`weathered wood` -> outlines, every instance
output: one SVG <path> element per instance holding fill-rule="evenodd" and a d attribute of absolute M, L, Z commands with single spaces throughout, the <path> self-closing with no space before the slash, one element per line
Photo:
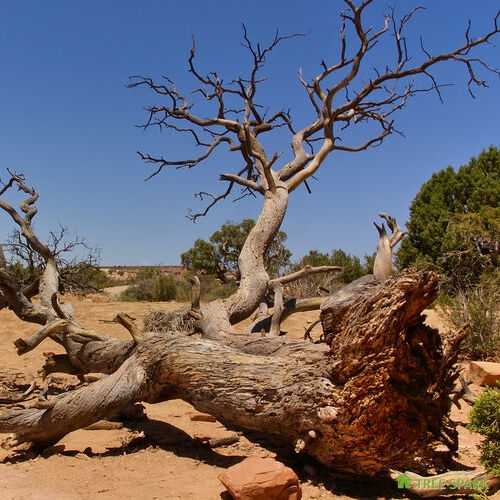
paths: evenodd
<path fill-rule="evenodd" d="M 0 390 L 0 404 L 13 404 L 18 403 L 25 400 L 29 395 L 33 393 L 36 388 L 36 383 L 37 382 L 33 381 L 25 392 L 22 393 L 18 392 L 12 393 L 14 392 L 8 391 Z"/>
<path fill-rule="evenodd" d="M 15 432 L 14 443 L 31 442 L 37 445 L 46 445 L 56 443 L 61 437 L 74 430 L 86 427 L 98 421 L 115 414 L 132 402 L 143 399 L 143 395 L 147 392 L 145 388 L 146 375 L 142 367 L 135 364 L 135 357 L 132 357 L 123 363 L 119 370 L 108 377 L 103 378 L 87 387 L 83 387 L 74 391 L 55 397 L 46 408 L 33 408 L 23 409 L 19 408 L 5 409 L 0 409 L 0 432 Z"/>
<path fill-rule="evenodd" d="M 466 65 L 472 84 L 485 85 L 475 74 L 475 66 L 499 73 L 470 51 L 491 41 L 500 31 L 497 15 L 491 29 L 478 38 L 469 37 L 457 47 L 432 57 L 402 59 L 404 30 L 413 10 L 398 23 L 393 13 L 386 16 L 383 25 L 376 29 L 364 24 L 362 13 L 372 1 L 357 4 L 348 0 L 342 15 L 342 44 L 340 61 L 333 66 L 322 63 L 320 72 L 309 81 L 299 75 L 313 110 L 312 121 L 295 126 L 289 112 L 259 113 L 261 103 L 254 100 L 267 54 L 289 36 L 277 36 L 267 47 L 252 44 L 245 31 L 244 44 L 251 54 L 250 78 L 235 78 L 228 87 L 213 71 L 208 79 L 196 68 L 194 40 L 187 64 L 198 88 L 191 94 L 215 103 L 214 111 L 198 115 L 189 96 L 169 78 L 158 86 L 151 78 L 133 77 L 130 87 L 144 85 L 165 99 L 164 105 L 147 108 L 148 118 L 144 128 L 157 125 L 174 132 L 191 135 L 203 149 L 199 156 L 176 160 L 139 153 L 142 158 L 156 167 L 150 178 L 166 167 L 194 167 L 218 152 L 222 144 L 241 157 L 236 171 L 220 175 L 229 188 L 219 196 L 205 193 L 212 200 L 205 212 L 237 187 L 262 198 L 262 209 L 240 252 L 238 266 L 241 277 L 238 290 L 228 298 L 194 307 L 195 329 L 204 339 L 189 338 L 181 334 L 145 334 L 142 342 L 81 339 L 64 331 L 50 335 L 65 348 L 70 363 L 83 373 L 98 371 L 112 375 L 88 386 L 50 401 L 45 409 L 4 410 L 0 415 L 0 429 L 14 432 L 20 440 L 43 444 L 52 442 L 73 429 L 87 425 L 137 400 L 155 401 L 178 396 L 236 426 L 275 434 L 334 468 L 366 475 L 385 474 L 390 467 L 421 471 L 440 466 L 456 447 L 456 435 L 446 422 L 454 376 L 451 369 L 458 350 L 442 346 L 438 332 L 424 326 L 420 312 L 435 296 L 438 280 L 430 274 L 409 273 L 368 289 L 365 294 L 353 296 L 332 317 L 326 339 L 331 348 L 273 338 L 240 338 L 234 325 L 248 318 L 263 300 L 272 282 L 263 259 L 279 231 L 287 211 L 289 195 L 315 175 L 333 151 L 361 151 L 381 142 L 394 131 L 392 116 L 411 96 L 438 88 L 436 81 L 425 89 L 412 79 L 427 76 L 434 66 L 450 60 Z M 0 208 L 9 214 L 46 268 L 39 282 L 40 307 L 33 305 L 18 283 L 13 283 L 0 268 L 0 307 L 7 303 L 21 319 L 47 325 L 64 312 L 50 302 L 60 285 L 54 253 L 35 236 L 32 225 L 38 193 L 26 185 L 23 177 L 11 173 L 11 179 L 0 187 Z M 371 61 L 370 50 L 386 35 L 395 39 L 395 57 L 384 72 L 374 71 L 373 78 L 364 79 L 363 68 Z M 280 153 L 268 154 L 261 136 L 278 128 L 290 131 L 291 158 L 282 162 Z M 352 143 L 337 140 L 335 129 L 358 123 L 374 123 L 373 134 Z M 24 197 L 19 212 L 1 198 L 13 186 L 20 188 Z M 346 27 L 360 48 L 354 56 L 346 56 Z M 405 91 L 393 93 L 391 82 L 400 82 Z M 384 281 L 390 263 L 386 252 Z M 396 221 L 383 216 L 391 228 Z M 356 92 L 351 86 L 363 81 Z M 347 97 L 339 104 L 338 95 Z"/>
<path fill-rule="evenodd" d="M 106 338 L 102 334 L 89 330 L 83 329 L 71 320 L 63 319 L 56 319 L 38 331 L 26 340 L 21 338 L 16 340 L 14 343 L 17 349 L 18 354 L 23 354 L 32 350 L 37 346 L 46 338 L 57 333 L 65 333 L 80 337 L 83 337 L 84 341 L 89 341 L 89 339 L 102 341 Z"/>
<path fill-rule="evenodd" d="M 336 333 L 340 332 L 340 323 L 345 316 L 348 307 L 356 300 L 370 291 L 380 284 L 380 281 L 372 275 L 366 275 L 341 288 L 321 301 L 320 310 L 320 316 L 324 334 L 332 339 Z"/>
<path fill-rule="evenodd" d="M 342 326 L 331 347 L 281 337 L 263 338 L 250 335 L 222 336 L 216 340 L 199 339 L 176 333 L 158 334 L 145 333 L 143 342 L 134 346 L 130 356 L 111 376 L 58 398 L 52 407 L 45 409 L 3 410 L 0 414 L 0 432 L 14 432 L 19 440 L 43 444 L 52 443 L 70 431 L 107 417 L 132 402 L 141 400 L 152 402 L 178 397 L 194 405 L 197 410 L 215 415 L 221 422 L 243 429 L 261 431 L 277 436 L 335 469 L 366 475 L 387 474 L 390 469 L 411 470 L 423 473 L 432 468 L 442 468 L 456 448 L 457 437 L 447 420 L 454 377 L 452 370 L 453 355 L 445 355 L 438 332 L 423 325 L 420 311 L 433 300 L 437 289 L 437 278 L 430 273 L 412 272 L 389 280 L 361 296 L 349 305 L 342 320 Z M 91 341 L 85 345 L 85 350 L 95 344 L 109 353 L 115 350 L 109 341 Z"/>

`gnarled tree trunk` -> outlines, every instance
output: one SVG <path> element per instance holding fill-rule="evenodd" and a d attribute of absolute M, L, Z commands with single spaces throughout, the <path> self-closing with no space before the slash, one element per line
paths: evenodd
<path fill-rule="evenodd" d="M 330 338 L 330 347 L 281 337 L 265 338 L 248 335 L 222 337 L 216 340 L 197 339 L 176 333 L 144 335 L 144 340 L 136 345 L 131 356 L 128 348 L 121 350 L 125 362 L 107 378 L 51 401 L 46 409 L 3 410 L 0 414 L 0 432 L 14 431 L 18 440 L 44 444 L 56 441 L 68 432 L 111 414 L 130 403 L 143 400 L 151 402 L 180 397 L 200 410 L 211 413 L 223 422 L 249 430 L 261 430 L 284 439 L 299 451 L 305 451 L 329 467 L 364 475 L 386 474 L 391 468 L 425 472 L 432 468 L 442 468 L 456 448 L 457 436 L 447 419 L 450 403 L 449 397 L 455 376 L 452 369 L 457 349 L 442 345 L 439 333 L 423 324 L 422 310 L 434 300 L 437 292 L 437 278 L 431 273 L 411 271 L 379 284 L 374 280 L 367 290 L 346 306 L 336 319 L 341 325 L 335 336 Z M 81 349 L 69 353 L 71 358 L 78 357 L 81 366 L 85 366 L 85 352 L 90 352 L 94 370 L 99 368 L 92 347 L 97 344 L 102 354 L 107 350 L 118 355 L 116 341 L 90 341 Z"/>

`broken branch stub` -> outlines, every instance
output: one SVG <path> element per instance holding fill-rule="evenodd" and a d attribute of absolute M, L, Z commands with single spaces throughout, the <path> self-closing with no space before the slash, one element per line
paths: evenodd
<path fill-rule="evenodd" d="M 395 218 L 385 213 L 381 213 L 378 215 L 386 221 L 391 232 L 390 236 L 388 235 L 384 224 L 380 226 L 374 222 L 379 234 L 379 241 L 377 245 L 377 251 L 374 262 L 374 268 L 373 273 L 376 278 L 382 281 L 386 280 L 392 275 L 393 267 L 392 259 L 394 247 L 399 243 L 405 234 L 399 226 Z"/>

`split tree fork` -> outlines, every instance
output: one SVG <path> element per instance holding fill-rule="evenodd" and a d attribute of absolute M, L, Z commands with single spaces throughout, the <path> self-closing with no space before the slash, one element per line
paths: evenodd
<path fill-rule="evenodd" d="M 499 73 L 475 55 L 477 47 L 490 44 L 499 31 L 496 15 L 492 27 L 484 36 L 472 37 L 470 25 L 461 45 L 450 51 L 432 55 L 421 41 L 417 53 L 410 56 L 411 42 L 405 38 L 405 29 L 419 11 L 418 6 L 398 21 L 393 10 L 378 28 L 366 25 L 363 16 L 376 0 L 344 1 L 345 9 L 341 12 L 340 51 L 336 62 L 321 61 L 321 72 L 310 81 L 298 73 L 311 107 L 311 122 L 297 130 L 288 111 L 265 112 L 257 97 L 263 64 L 279 44 L 299 35 L 276 36 L 268 46 L 254 45 L 244 30 L 244 43 L 252 59 L 249 74 L 226 83 L 217 73 L 202 74 L 195 64 L 194 39 L 189 59 L 189 70 L 198 87 L 196 93 L 184 94 L 167 76 L 161 84 L 144 77 L 133 77 L 130 87 L 146 86 L 163 102 L 149 108 L 145 129 L 155 125 L 172 133 L 188 133 L 201 153 L 191 159 L 172 160 L 140 153 L 141 157 L 156 167 L 152 177 L 167 167 L 195 167 L 224 146 L 241 162 L 233 173 L 223 173 L 219 179 L 228 185 L 223 194 L 199 193 L 212 200 L 205 212 L 191 216 L 197 218 L 236 189 L 262 198 L 262 210 L 242 249 L 238 262 L 241 278 L 238 290 L 229 298 L 200 304 L 195 292 L 191 314 L 199 339 L 176 330 L 166 334 L 141 332 L 126 343 L 85 329 L 58 299 L 58 276 L 52 253 L 33 232 L 31 222 L 35 214 L 36 192 L 25 184 L 23 176 L 13 174 L 0 192 L 0 196 L 16 185 L 26 196 L 18 211 L 3 201 L 0 206 L 21 230 L 28 244 L 44 258 L 45 268 L 39 290 L 41 305 L 32 304 L 29 294 L 13 280 L 4 266 L 0 271 L 1 305 L 12 309 L 20 318 L 43 326 L 31 339 L 16 342 L 21 353 L 49 334 L 67 352 L 50 366 L 68 367 L 79 373 L 96 372 L 111 374 L 98 382 L 40 403 L 38 408 L 3 408 L 0 413 L 0 432 L 13 432 L 17 441 L 43 445 L 55 442 L 66 433 L 114 413 L 130 403 L 181 398 L 231 425 L 250 430 L 266 430 L 330 467 L 369 476 L 389 474 L 390 468 L 424 473 L 432 469 L 444 469 L 457 446 L 457 434 L 448 418 L 451 391 L 457 375 L 453 367 L 464 330 L 444 337 L 423 324 L 422 312 L 437 296 L 437 279 L 432 273 L 407 271 L 396 277 L 366 277 L 329 297 L 321 312 L 327 343 L 318 344 L 277 336 L 280 320 L 295 309 L 280 305 L 280 286 L 294 275 L 271 280 L 264 266 L 264 254 L 280 227 L 287 208 L 290 194 L 310 179 L 334 151 L 358 152 L 379 144 L 396 130 L 393 119 L 412 96 L 433 91 L 440 97 L 441 88 L 432 74 L 433 67 L 450 62 L 464 67 L 470 88 L 486 85 L 479 72 Z M 268 323 L 271 335 L 262 336 L 238 330 L 238 323 L 253 314 L 269 290 L 276 291 L 278 311 Z M 279 128 L 289 131 L 292 159 L 282 163 L 280 153 L 265 150 L 263 137 Z M 367 58 L 383 37 L 394 43 L 393 59 L 385 61 L 382 69 L 373 68 Z M 342 141 L 341 134 L 361 121 L 372 135 L 353 145 Z M 198 116 L 188 97 L 213 105 L 213 115 Z M 386 239 L 378 246 L 387 250 Z M 319 270 L 305 269 L 302 274 Z"/>

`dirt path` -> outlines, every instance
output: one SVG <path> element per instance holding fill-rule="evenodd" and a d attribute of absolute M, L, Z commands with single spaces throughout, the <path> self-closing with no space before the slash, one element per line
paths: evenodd
<path fill-rule="evenodd" d="M 17 455 L 0 448 L 0 499 L 41 499 L 45 500 L 80 499 L 201 499 L 205 500 L 228 498 L 217 476 L 224 469 L 249 456 L 274 457 L 278 452 L 280 460 L 293 467 L 301 479 L 304 499 L 402 498 L 401 493 L 391 485 L 363 484 L 344 476 L 332 474 L 310 460 L 275 449 L 271 444 L 259 442 L 255 436 L 240 436 L 236 444 L 212 449 L 202 442 L 202 438 L 220 438 L 234 435 L 234 430 L 228 429 L 218 422 L 193 421 L 190 417 L 196 411 L 184 401 L 175 400 L 155 405 L 144 404 L 148 419 L 135 421 L 120 429 L 106 430 L 81 430 L 70 434 L 40 456 L 29 452 Z M 0 315 L 0 367 L 0 389 L 2 381 L 23 386 L 34 380 L 41 385 L 41 379 L 37 372 L 43 363 L 43 351 L 62 352 L 60 346 L 49 340 L 33 351 L 21 357 L 16 355 L 12 342 L 16 339 L 34 332 L 37 327 L 20 321 L 9 311 L 1 310 Z M 111 319 L 119 312 L 126 312 L 142 324 L 142 317 L 153 309 L 167 311 L 177 308 L 178 303 L 156 303 L 152 304 L 117 302 L 101 295 L 85 299 L 71 298 L 79 322 L 85 326 L 119 338 L 127 338 L 128 334 L 121 326 L 102 322 Z M 464 404 L 461 412 L 454 408 L 453 417 L 458 423 L 460 435 L 460 453 L 457 462 L 469 466 L 477 465 L 477 438 L 465 429 L 468 409 Z M 302 337 L 305 326 L 317 317 L 317 313 L 305 313 L 287 321 L 283 327 L 293 336 Z M 75 377 L 61 375 L 54 378 L 55 386 L 75 385 L 78 381 Z M 431 317 L 432 322 L 440 321 L 438 317 Z M 0 443 L 6 436 L 0 434 Z"/>

